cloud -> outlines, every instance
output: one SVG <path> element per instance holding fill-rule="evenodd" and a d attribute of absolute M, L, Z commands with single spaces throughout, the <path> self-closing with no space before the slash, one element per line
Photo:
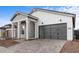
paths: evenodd
<path fill-rule="evenodd" d="M 79 7 L 77 6 L 72 6 L 68 7 L 70 6 L 64 6 L 66 7 L 62 7 L 57 10 L 60 11 L 72 13 L 79 14 Z"/>
<path fill-rule="evenodd" d="M 53 10 L 55 9 L 49 6 L 47 6 L 42 9 L 45 9 Z"/>

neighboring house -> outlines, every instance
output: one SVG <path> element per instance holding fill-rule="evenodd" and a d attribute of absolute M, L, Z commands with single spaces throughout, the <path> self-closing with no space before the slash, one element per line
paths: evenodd
<path fill-rule="evenodd" d="M 5 28 L 5 38 L 12 38 L 11 28 L 11 24 L 8 24 L 4 26 Z"/>
<path fill-rule="evenodd" d="M 8 24 L 2 27 L 0 27 L 0 39 L 7 38 L 12 38 L 11 29 L 11 24 Z"/>
<path fill-rule="evenodd" d="M 0 27 L 0 37 L 1 39 L 4 38 L 5 34 L 5 28 L 4 27 Z"/>
<path fill-rule="evenodd" d="M 38 39 L 36 38 L 45 39 L 58 39 L 69 40 L 73 40 L 74 38 L 74 33 L 75 23 L 75 19 L 76 15 L 74 14 L 62 12 L 54 11 L 43 9 L 35 8 L 37 9 L 33 9 L 31 13 L 27 14 L 28 13 L 23 13 L 19 12 L 14 15 L 11 19 L 12 25 L 11 23 L 12 27 L 11 28 L 12 38 L 23 39 L 27 39 L 25 40 L 32 39 Z"/>

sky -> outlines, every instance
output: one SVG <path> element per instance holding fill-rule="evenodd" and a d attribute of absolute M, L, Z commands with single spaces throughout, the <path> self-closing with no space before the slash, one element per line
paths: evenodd
<path fill-rule="evenodd" d="M 17 12 L 27 12 L 27 13 L 31 12 L 33 8 L 40 8 L 52 10 L 58 11 L 71 13 L 76 14 L 76 23 L 75 21 L 76 25 L 75 23 L 75 29 L 79 29 L 79 6 L 0 6 L 0 27 L 6 25 L 4 24 L 8 24 L 12 22 L 10 21 L 13 15 Z"/>

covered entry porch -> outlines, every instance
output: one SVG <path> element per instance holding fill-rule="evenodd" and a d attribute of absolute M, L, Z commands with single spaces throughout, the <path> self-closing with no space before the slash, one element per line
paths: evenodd
<path fill-rule="evenodd" d="M 20 17 L 19 20 L 14 19 L 16 20 L 12 20 L 12 38 L 15 39 L 27 39 L 25 40 L 31 39 L 35 39 L 35 25 L 37 21 L 34 17 L 30 15 L 30 16 L 27 17 L 22 19 Z"/>
<path fill-rule="evenodd" d="M 12 38 L 15 39 L 28 39 L 26 40 L 30 39 L 34 39 L 35 37 L 35 21 L 27 20 L 22 20 L 24 21 L 14 22 L 12 24 Z"/>

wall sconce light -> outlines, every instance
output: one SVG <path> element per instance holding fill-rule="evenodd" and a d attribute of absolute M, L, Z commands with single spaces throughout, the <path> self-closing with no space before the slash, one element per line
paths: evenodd
<path fill-rule="evenodd" d="M 43 22 L 42 23 L 43 25 Z"/>
<path fill-rule="evenodd" d="M 59 21 L 62 22 L 61 18 Z"/>

